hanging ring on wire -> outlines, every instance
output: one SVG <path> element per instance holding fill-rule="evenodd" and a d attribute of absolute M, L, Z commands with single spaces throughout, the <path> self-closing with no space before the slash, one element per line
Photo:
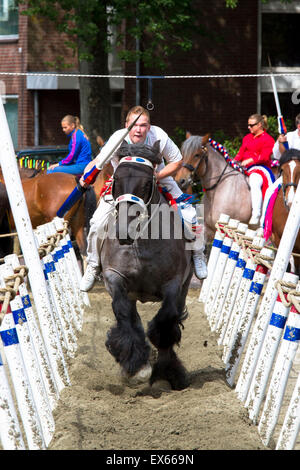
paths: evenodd
<path fill-rule="evenodd" d="M 152 101 L 152 80 L 150 77 L 148 80 L 148 101 L 146 106 L 147 108 L 147 110 L 152 111 L 154 109 L 154 105 Z"/>
<path fill-rule="evenodd" d="M 148 102 L 146 106 L 147 108 L 147 110 L 152 111 L 154 109 L 154 105 L 151 100 L 148 100 Z"/>

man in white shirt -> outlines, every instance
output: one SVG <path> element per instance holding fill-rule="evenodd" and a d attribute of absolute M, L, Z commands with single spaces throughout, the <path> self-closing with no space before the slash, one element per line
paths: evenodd
<path fill-rule="evenodd" d="M 296 130 L 289 132 L 285 135 L 284 134 L 280 134 L 273 148 L 273 155 L 274 159 L 279 160 L 282 154 L 287 150 L 283 143 L 288 142 L 288 148 L 300 150 L 300 114 L 298 114 L 295 119 Z M 280 175 L 271 186 L 269 186 L 265 194 L 263 205 L 262 214 L 260 221 L 261 228 L 263 226 L 267 208 L 270 198 L 278 186 L 282 184 L 282 178 Z"/>
<path fill-rule="evenodd" d="M 295 123 L 296 127 L 295 131 L 289 132 L 285 135 L 284 134 L 280 134 L 273 148 L 273 155 L 275 159 L 279 160 L 281 155 L 286 149 L 284 145 L 284 142 L 288 142 L 289 149 L 293 148 L 299 150 L 300 150 L 300 114 L 298 114 L 295 119 Z"/>
<path fill-rule="evenodd" d="M 160 152 L 167 163 L 165 166 L 164 160 L 156 169 L 155 175 L 157 180 L 176 200 L 182 193 L 173 177 L 182 165 L 182 156 L 178 147 L 169 137 L 165 131 L 157 126 L 151 125 L 148 111 L 140 106 L 136 106 L 128 112 L 126 120 L 126 127 L 127 129 L 140 113 L 141 115 L 130 131 L 125 140 L 130 144 L 143 143 L 152 146 L 156 141 L 160 141 Z M 103 227 L 108 219 L 109 215 L 113 212 L 114 206 L 110 203 L 112 198 L 111 196 L 105 196 L 101 198 L 100 203 L 93 216 L 90 222 L 90 230 L 88 236 L 87 259 L 87 268 L 82 279 L 80 287 L 81 291 L 89 291 L 93 286 L 100 273 L 100 261 L 97 247 L 99 228 Z M 203 252 L 204 248 L 204 243 L 201 249 L 194 250 L 193 255 L 195 274 L 200 279 L 207 277 L 207 270 Z M 195 208 L 190 204 L 189 207 L 181 211 L 183 217 L 189 225 L 197 224 Z M 115 132 L 109 139 L 107 145 L 117 144 L 124 130 L 122 129 Z M 95 165 L 97 158 L 88 164 L 85 169 L 84 174 L 88 172 Z M 111 161 L 114 171 L 118 164 L 118 160 L 114 155 Z M 85 188 L 84 175 L 80 178 L 80 184 Z"/>

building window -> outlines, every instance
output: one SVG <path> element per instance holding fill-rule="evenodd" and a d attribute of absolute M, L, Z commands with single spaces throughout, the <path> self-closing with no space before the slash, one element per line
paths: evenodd
<path fill-rule="evenodd" d="M 297 49 L 298 45 L 298 36 L 300 16 L 300 4 L 298 0 L 292 0 L 288 3 L 284 3 L 278 0 L 271 0 L 261 5 L 260 36 L 260 49 L 259 54 L 260 71 L 266 74 L 270 74 L 269 57 L 271 62 L 272 70 L 274 74 L 278 97 L 282 114 L 285 120 L 290 120 L 294 124 L 294 119 L 300 110 L 299 98 L 300 82 L 300 78 L 291 74 L 300 72 L 300 57 Z M 260 109 L 263 114 L 272 115 L 277 115 L 277 111 L 270 77 L 264 77 L 259 80 L 260 103 Z"/>
<path fill-rule="evenodd" d="M 7 119 L 8 124 L 10 131 L 14 149 L 18 149 L 18 101 L 17 97 L 13 96 L 4 96 L 4 108 Z"/>
<path fill-rule="evenodd" d="M 0 0 L 0 40 L 2 36 L 14 36 L 18 35 L 18 7 L 15 3 L 15 0 Z"/>
<path fill-rule="evenodd" d="M 269 13 L 262 15 L 262 67 L 268 67 L 268 56 L 270 57 L 272 66 L 275 67 L 300 67 L 300 58 L 297 45 L 298 45 L 299 26 L 300 14 Z"/>

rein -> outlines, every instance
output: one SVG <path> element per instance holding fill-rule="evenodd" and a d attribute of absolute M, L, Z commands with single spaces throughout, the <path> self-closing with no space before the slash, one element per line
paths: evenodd
<path fill-rule="evenodd" d="M 211 139 L 209 139 L 211 145 L 214 149 L 218 150 L 225 158 L 226 163 L 221 173 L 217 178 L 217 181 L 211 186 L 207 188 L 203 188 L 203 192 L 214 190 L 220 182 L 224 175 L 227 168 L 227 165 L 231 166 L 235 170 L 239 171 L 242 173 L 246 174 L 246 171 L 236 164 L 234 164 L 233 160 L 228 156 L 228 158 L 225 157 L 224 153 L 229 154 L 225 151 L 224 147 L 219 144 Z M 187 168 L 191 173 L 190 178 L 187 182 L 186 187 L 192 182 L 193 184 L 197 184 L 194 179 L 194 175 L 195 175 L 203 159 L 207 168 L 208 156 L 207 146 L 202 146 L 203 154 L 196 154 L 192 157 L 194 158 L 198 156 L 199 160 L 194 168 L 191 164 L 185 163 L 182 164 L 182 167 Z"/>

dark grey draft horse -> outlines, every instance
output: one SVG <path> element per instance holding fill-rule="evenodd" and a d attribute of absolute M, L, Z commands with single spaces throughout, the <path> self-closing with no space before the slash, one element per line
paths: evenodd
<path fill-rule="evenodd" d="M 180 344 L 182 323 L 185 312 L 185 302 L 192 273 L 192 260 L 191 251 L 186 248 L 186 240 L 170 229 L 170 236 L 164 237 L 165 211 L 163 217 L 156 216 L 161 208 L 166 209 L 170 214 L 170 221 L 179 222 L 182 231 L 182 221 L 176 211 L 171 209 L 159 190 L 154 175 L 155 165 L 161 162 L 158 141 L 153 147 L 143 144 L 128 144 L 124 141 L 118 151 L 119 164 L 115 171 L 112 192 L 115 208 L 114 223 L 115 237 L 107 235 L 102 243 L 100 257 L 105 286 L 112 298 L 112 307 L 117 322 L 109 331 L 107 335 L 106 347 L 120 366 L 123 377 L 129 384 L 148 382 L 152 385 L 157 380 L 167 380 L 173 389 L 178 390 L 186 388 L 189 384 L 187 372 L 174 350 L 174 346 Z M 146 302 L 161 302 L 160 308 L 148 325 L 147 338 L 136 305 L 137 301 Z M 157 351 L 155 364 L 150 364 L 150 353 L 151 349 L 148 338 Z M 131 226 L 137 219 L 142 228 L 133 231 Z M 132 209 L 137 207 L 140 209 L 133 215 Z M 153 225 L 156 235 L 152 236 Z"/>

